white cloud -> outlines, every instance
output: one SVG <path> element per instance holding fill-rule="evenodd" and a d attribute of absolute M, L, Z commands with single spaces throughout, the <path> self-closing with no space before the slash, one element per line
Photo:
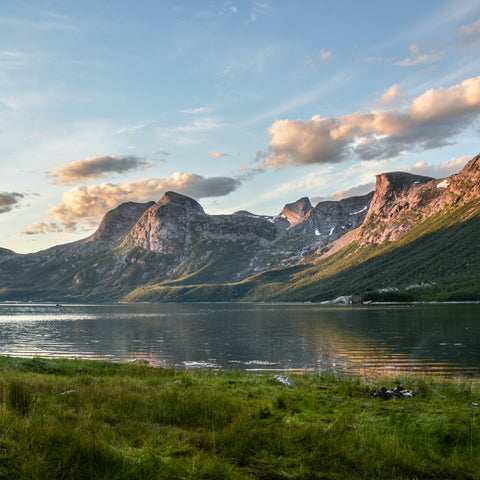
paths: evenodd
<path fill-rule="evenodd" d="M 229 125 L 214 117 L 202 117 L 198 118 L 193 118 L 191 122 L 187 124 L 174 127 L 170 127 L 159 130 L 159 136 L 164 140 L 168 140 L 177 144 L 184 145 L 194 144 L 199 142 L 204 134 L 221 129 Z"/>
<path fill-rule="evenodd" d="M 191 173 L 175 172 L 169 178 L 147 179 L 119 184 L 105 183 L 100 185 L 78 186 L 63 193 L 61 203 L 52 205 L 46 213 L 46 221 L 38 222 L 27 227 L 24 232 L 30 234 L 57 231 L 77 232 L 96 227 L 103 215 L 123 202 L 130 201 L 146 202 L 160 199 L 164 192 L 172 190 L 195 198 L 214 197 L 227 195 L 240 186 L 240 180 L 228 177 L 205 177 Z"/>
<path fill-rule="evenodd" d="M 210 107 L 197 107 L 199 108 L 179 110 L 182 114 L 183 113 L 195 115 L 204 115 L 209 113 L 213 111 L 212 110 Z"/>
<path fill-rule="evenodd" d="M 24 31 L 36 30 L 51 31 L 63 31 L 67 32 L 76 31 L 80 28 L 78 26 L 69 21 L 68 17 L 54 14 L 55 13 L 50 14 L 47 12 L 36 12 L 41 14 L 35 18 L 29 19 L 20 17 L 6 16 L 0 17 L 0 24 L 8 28 L 12 28 Z"/>
<path fill-rule="evenodd" d="M 250 19 L 253 22 L 257 21 L 257 19 L 270 13 L 271 11 L 271 6 L 266 2 L 261 2 L 257 1 L 253 3 Z"/>
<path fill-rule="evenodd" d="M 473 121 L 480 113 L 480 76 L 467 79 L 461 83 L 448 88 L 431 89 L 418 96 L 405 109 L 348 114 L 337 118 L 326 118 L 316 115 L 309 121 L 297 120 L 276 120 L 268 131 L 272 137 L 269 146 L 268 155 L 261 166 L 266 167 L 282 168 L 291 165 L 339 163 L 354 155 L 363 160 L 394 158 L 407 151 L 432 149 L 451 143 L 454 137 L 463 129 L 471 125 Z"/>
<path fill-rule="evenodd" d="M 133 126 L 129 127 L 123 127 L 119 129 L 114 133 L 118 134 L 129 133 L 143 129 L 153 122 L 147 121 L 142 121 Z"/>
<path fill-rule="evenodd" d="M 425 53 L 420 52 L 418 45 L 412 43 L 409 48 L 410 54 L 412 58 L 408 57 L 404 60 L 395 62 L 394 64 L 400 66 L 413 66 L 425 63 L 431 63 L 439 60 L 443 58 L 443 53 L 439 52 L 435 52 Z"/>

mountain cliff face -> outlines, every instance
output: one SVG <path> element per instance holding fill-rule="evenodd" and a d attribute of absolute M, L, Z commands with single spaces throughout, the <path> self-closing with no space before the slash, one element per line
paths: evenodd
<path fill-rule="evenodd" d="M 401 172 L 385 173 L 377 176 L 375 193 L 368 213 L 358 235 L 361 244 L 376 243 L 381 243 L 398 239 L 418 224 L 441 211 L 464 205 L 472 200 L 480 197 L 480 155 L 471 160 L 459 173 L 443 179 L 437 179 Z"/>
<path fill-rule="evenodd" d="M 336 201 L 326 201 L 318 203 L 314 208 L 310 209 L 301 222 L 292 227 L 292 231 L 313 234 L 332 241 L 340 237 L 349 231 L 360 226 L 364 221 L 371 204 L 374 193 L 372 192 L 366 195 L 352 197 Z"/>
<path fill-rule="evenodd" d="M 89 237 L 84 240 L 85 243 L 100 241 L 107 242 L 115 245 L 121 242 L 148 209 L 156 203 L 152 201 L 147 203 L 140 203 L 130 202 L 124 203 L 112 210 L 106 213 L 97 230 Z"/>
<path fill-rule="evenodd" d="M 480 230 L 475 219 L 480 217 L 480 155 L 470 161 L 462 171 L 445 179 L 434 179 L 402 172 L 378 174 L 375 192 L 338 201 L 319 202 L 314 208 L 306 197 L 285 205 L 281 213 L 273 218 L 243 211 L 228 215 L 208 215 L 197 201 L 175 192 L 166 192 L 158 202 L 138 203 L 128 202 L 107 213 L 95 233 L 85 239 L 32 254 L 21 255 L 0 248 L 0 299 L 83 300 L 159 300 L 180 301 L 249 299 L 254 300 L 318 300 L 348 291 L 371 288 L 377 282 L 398 283 L 423 280 L 430 275 L 441 278 L 442 272 L 437 261 L 430 261 L 438 248 L 460 258 L 447 272 L 450 279 L 477 278 L 480 286 L 480 253 L 473 249 Z M 377 265 L 381 255 L 394 260 L 395 270 L 389 270 L 393 262 Z M 377 281 L 377 272 L 385 273 Z"/>
<path fill-rule="evenodd" d="M 295 202 L 285 205 L 282 211 L 282 215 L 289 221 L 289 227 L 292 227 L 301 223 L 312 209 L 313 208 L 308 197 L 303 197 Z"/>

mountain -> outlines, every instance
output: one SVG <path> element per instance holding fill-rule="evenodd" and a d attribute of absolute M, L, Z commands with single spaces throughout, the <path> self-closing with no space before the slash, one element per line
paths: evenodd
<path fill-rule="evenodd" d="M 139 220 L 146 211 L 156 203 L 152 201 L 145 203 L 125 202 L 113 210 L 107 212 L 96 231 L 89 237 L 82 242 L 88 243 L 100 241 L 105 244 L 107 243 L 112 246 L 115 246 L 122 241 Z"/>
<path fill-rule="evenodd" d="M 0 248 L 0 259 L 4 259 L 10 257 L 18 255 L 13 251 L 8 249 L 2 248 Z"/>
<path fill-rule="evenodd" d="M 461 172 L 442 180 L 401 172 L 385 173 L 377 176 L 375 191 L 366 195 L 319 203 L 314 207 L 306 197 L 285 205 L 281 213 L 273 217 L 242 211 L 229 215 L 208 215 L 196 200 L 174 192 L 166 192 L 158 202 L 138 203 L 128 202 L 107 213 L 96 232 L 86 239 L 23 256 L 0 248 L 0 300 L 100 301 L 226 301 L 237 300 L 262 301 L 321 301 L 352 294 L 359 300 L 480 299 L 480 254 L 477 247 L 480 230 L 480 155 L 471 160 Z"/>
<path fill-rule="evenodd" d="M 292 227 L 300 223 L 304 220 L 306 216 L 313 208 L 308 197 L 303 197 L 295 202 L 285 205 L 282 211 L 282 216 L 286 218 L 289 223 L 289 227 Z"/>

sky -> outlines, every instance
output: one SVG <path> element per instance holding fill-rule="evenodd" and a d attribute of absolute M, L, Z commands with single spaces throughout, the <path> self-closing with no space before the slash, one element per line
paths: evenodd
<path fill-rule="evenodd" d="M 169 189 L 196 198 L 210 215 L 243 210 L 270 216 L 280 213 L 284 205 L 307 195 L 313 203 L 367 193 L 374 189 L 376 174 L 399 170 L 440 178 L 458 172 L 470 158 L 480 153 L 480 0 L 405 0 L 401 2 L 342 0 L 150 0 L 0 1 L 0 246 L 22 254 L 85 238 L 95 230 L 105 213 L 125 201 L 158 201 Z"/>

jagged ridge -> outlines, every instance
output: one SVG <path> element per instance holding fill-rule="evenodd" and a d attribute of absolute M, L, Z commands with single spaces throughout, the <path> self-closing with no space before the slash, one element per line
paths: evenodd
<path fill-rule="evenodd" d="M 249 212 L 237 212 L 231 215 L 207 215 L 196 200 L 174 192 L 166 192 L 160 201 L 141 204 L 129 202 L 106 214 L 97 231 L 85 240 L 52 248 L 35 254 L 23 255 L 0 251 L 0 299 L 108 299 L 229 300 L 239 298 L 259 300 L 271 299 L 318 300 L 340 288 L 333 277 L 341 278 L 345 289 L 354 284 L 342 272 L 354 267 L 361 274 L 379 253 L 400 252 L 405 243 L 417 244 L 421 236 L 433 235 L 439 240 L 441 231 L 452 227 L 454 232 L 460 222 L 468 222 L 472 233 L 477 225 L 470 220 L 479 212 L 477 205 L 480 200 L 480 156 L 476 156 L 459 174 L 438 180 L 399 172 L 378 175 L 375 193 L 334 202 L 322 202 L 312 207 L 307 197 L 286 205 L 282 213 L 274 217 L 255 215 Z M 370 272 L 362 282 L 361 275 L 354 288 L 368 287 L 369 278 L 375 278 Z M 331 248 L 329 258 L 324 253 L 338 238 L 344 249 Z M 461 236 L 455 243 L 457 255 L 462 242 Z M 475 264 L 475 251 L 469 258 L 469 262 Z"/>

